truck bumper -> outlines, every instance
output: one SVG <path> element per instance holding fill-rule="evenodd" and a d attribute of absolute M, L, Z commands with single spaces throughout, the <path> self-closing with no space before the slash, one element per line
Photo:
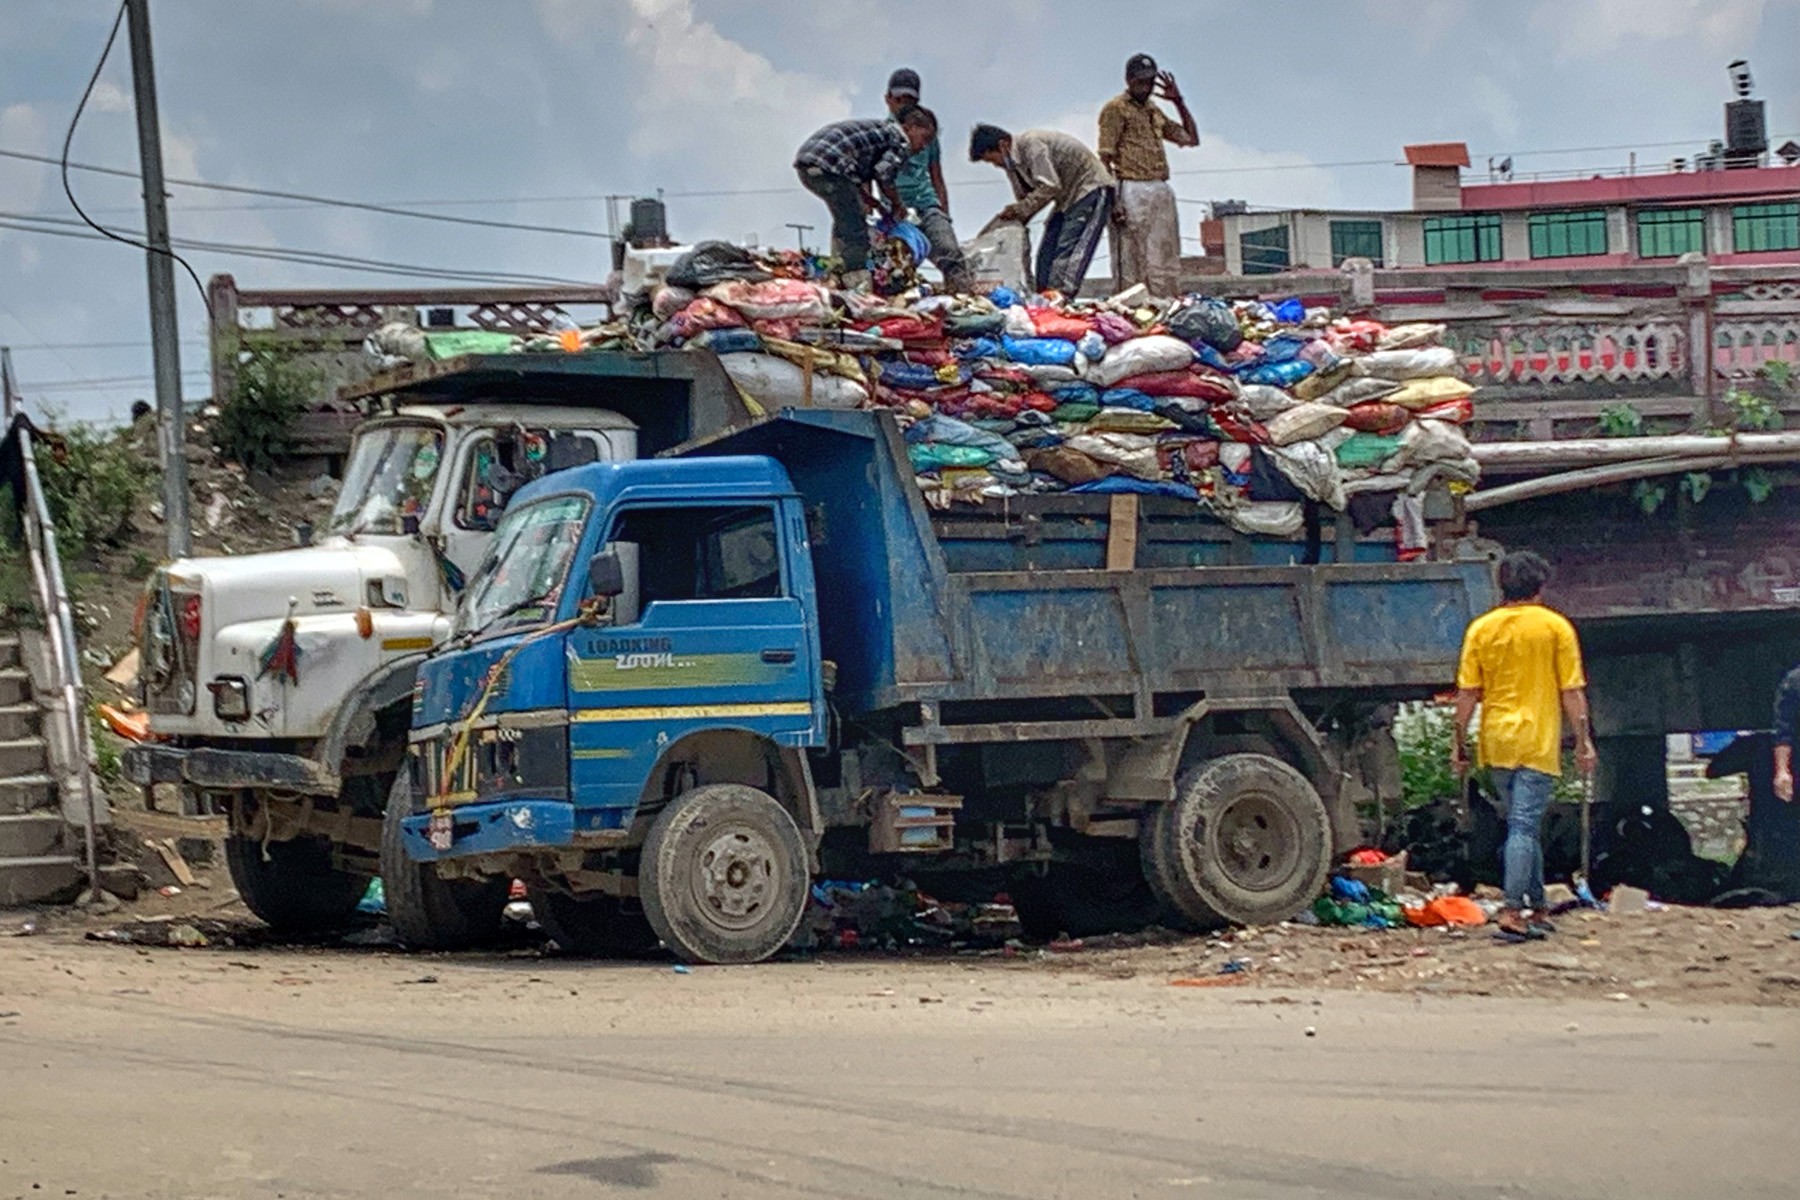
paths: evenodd
<path fill-rule="evenodd" d="M 433 846 L 430 835 L 431 812 L 417 814 L 402 820 L 404 846 L 409 859 L 428 863 L 452 858 L 536 848 L 565 848 L 571 844 L 576 832 L 575 807 L 566 801 L 521 798 L 485 803 L 464 804 L 450 809 L 452 842 L 448 850 Z"/>
<path fill-rule="evenodd" d="M 128 747 L 121 756 L 123 775 L 134 784 L 183 783 L 207 789 L 279 788 L 335 796 L 341 782 L 316 761 L 296 755 L 268 752 L 231 750 L 212 747 L 187 748 L 147 743 Z"/>

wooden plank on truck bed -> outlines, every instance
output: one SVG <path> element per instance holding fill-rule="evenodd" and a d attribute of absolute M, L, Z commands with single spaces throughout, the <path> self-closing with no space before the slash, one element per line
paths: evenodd
<path fill-rule="evenodd" d="M 1107 571 L 1124 571 L 1134 569 L 1137 554 L 1139 498 L 1136 494 L 1115 494 L 1110 498 L 1106 566 Z"/>

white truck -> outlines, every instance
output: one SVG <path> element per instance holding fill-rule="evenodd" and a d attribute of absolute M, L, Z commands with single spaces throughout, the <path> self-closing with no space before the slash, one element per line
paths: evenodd
<path fill-rule="evenodd" d="M 125 753 L 125 775 L 138 785 L 179 784 L 184 814 L 227 816 L 226 862 L 249 909 L 274 927 L 301 933 L 343 926 L 379 868 L 383 813 L 395 772 L 404 757 L 416 663 L 449 634 L 460 588 L 484 559 L 508 495 L 530 479 L 580 463 L 626 460 L 743 422 L 749 414 L 714 356 L 703 352 L 591 352 L 578 354 L 469 356 L 430 366 L 404 368 L 339 394 L 378 407 L 353 438 L 338 502 L 323 534 L 311 544 L 264 554 L 182 559 L 159 568 L 148 581 L 139 632 L 140 688 L 154 738 Z"/>

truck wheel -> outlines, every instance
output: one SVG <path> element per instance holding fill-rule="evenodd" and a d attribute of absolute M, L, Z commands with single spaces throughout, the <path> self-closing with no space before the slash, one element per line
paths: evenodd
<path fill-rule="evenodd" d="M 660 941 L 641 908 L 609 895 L 580 898 L 547 888 L 532 886 L 529 892 L 534 916 L 547 935 L 567 954 L 580 957 L 625 958 L 644 956 L 657 949 Z"/>
<path fill-rule="evenodd" d="M 738 784 L 713 784 L 696 788 L 673 799 L 654 821 L 640 858 L 639 892 L 646 916 L 661 940 L 682 960 L 706 963 L 751 963 L 767 958 L 788 942 L 804 913 L 810 889 L 806 847 L 794 820 L 769 794 Z"/>
<path fill-rule="evenodd" d="M 414 800 L 408 771 L 401 769 L 390 791 L 383 821 L 380 863 L 388 919 L 401 943 L 414 949 L 433 950 L 467 949 L 492 942 L 498 936 L 510 886 L 510 879 L 441 880 L 435 864 L 413 861 L 404 850 L 402 820 L 414 812 Z"/>
<path fill-rule="evenodd" d="M 1161 898 L 1189 921 L 1201 927 L 1223 923 L 1258 924 L 1289 919 L 1311 902 L 1323 887 L 1331 865 L 1331 828 L 1324 804 L 1308 780 L 1292 767 L 1268 755 L 1244 753 L 1225 756 L 1199 766 L 1181 779 L 1176 800 L 1157 815 L 1143 843 L 1146 872 Z"/>
<path fill-rule="evenodd" d="M 329 842 L 314 838 L 275 842 L 268 845 L 269 860 L 264 861 L 262 841 L 232 835 L 225 840 L 226 864 L 239 894 L 250 911 L 278 932 L 305 934 L 338 931 L 350 925 L 371 877 L 343 871 L 333 867 Z"/>

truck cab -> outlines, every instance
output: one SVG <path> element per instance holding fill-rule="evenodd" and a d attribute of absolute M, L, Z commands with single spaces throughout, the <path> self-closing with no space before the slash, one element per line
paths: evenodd
<path fill-rule="evenodd" d="M 483 561 L 516 491 L 580 464 L 621 462 L 748 420 L 748 411 L 714 356 L 703 352 L 595 352 L 476 355 L 404 366 L 339 391 L 338 400 L 363 404 L 372 414 L 354 436 L 334 514 L 310 544 L 275 553 L 180 560 L 158 569 L 147 584 L 140 630 L 140 687 L 154 738 L 126 752 L 125 773 L 137 784 L 178 784 L 185 814 L 228 816 L 227 862 L 249 908 L 272 925 L 302 932 L 345 925 L 378 867 L 385 806 L 404 753 L 414 670 L 426 652 L 449 636 L 465 584 Z"/>

